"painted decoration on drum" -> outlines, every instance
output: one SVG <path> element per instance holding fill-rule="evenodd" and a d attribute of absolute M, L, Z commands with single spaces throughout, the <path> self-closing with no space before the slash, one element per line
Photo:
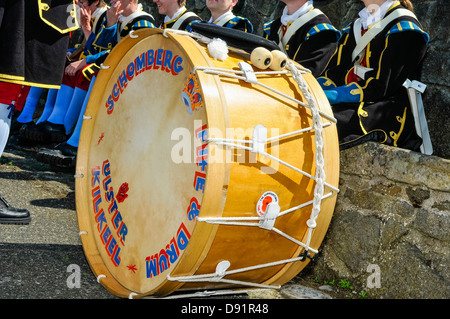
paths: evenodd
<path fill-rule="evenodd" d="M 206 170 L 208 162 L 207 125 L 205 124 L 195 130 L 195 145 L 194 143 L 196 149 L 195 154 L 195 162 L 199 169 L 195 171 L 193 185 L 197 195 L 198 194 L 203 195 L 205 189 L 206 181 Z M 189 220 L 195 220 L 199 213 L 201 205 L 199 200 L 195 196 L 191 198 L 187 211 L 187 213 Z"/>
<path fill-rule="evenodd" d="M 146 269 L 146 277 L 149 278 L 155 277 L 162 273 L 166 270 L 170 268 L 171 264 L 175 263 L 180 255 L 181 251 L 185 250 L 191 236 L 184 223 L 181 224 L 175 236 L 171 239 L 169 243 L 157 253 L 153 255 L 146 257 L 145 261 Z"/>
<path fill-rule="evenodd" d="M 102 167 L 96 166 L 91 168 L 92 177 L 91 182 L 91 190 L 92 200 L 98 234 L 106 252 L 110 257 L 113 264 L 117 267 L 119 266 L 121 261 L 120 254 L 122 249 L 125 245 L 128 229 L 119 210 L 112 185 L 111 187 L 110 185 L 112 181 L 111 176 L 111 167 L 109 160 L 104 160 Z M 104 210 L 100 205 L 103 201 L 104 199 L 108 206 L 108 214 L 106 214 Z M 102 190 L 104 193 L 104 198 L 102 195 Z"/>
<path fill-rule="evenodd" d="M 121 71 L 116 82 L 113 86 L 111 93 L 108 98 L 105 105 L 108 114 L 110 114 L 114 111 L 115 103 L 117 102 L 129 83 L 140 74 L 148 70 L 157 70 L 168 73 L 176 77 L 183 69 L 183 59 L 179 55 L 175 55 L 172 51 L 164 49 L 151 49 L 140 54 Z"/>
<path fill-rule="evenodd" d="M 183 90 L 181 94 L 181 98 L 183 102 L 186 106 L 186 109 L 189 114 L 192 114 L 202 108 L 203 108 L 203 98 L 199 91 L 200 90 L 197 78 L 191 73 L 188 77 L 185 85 Z"/>
<path fill-rule="evenodd" d="M 272 203 L 278 203 L 278 197 L 276 193 L 269 191 L 263 194 L 258 201 L 256 207 L 257 214 L 260 216 L 264 216 L 266 212 L 268 204 Z"/>
<path fill-rule="evenodd" d="M 190 200 L 186 212 L 189 221 L 194 222 L 199 214 L 200 210 L 206 183 L 206 170 L 208 162 L 207 135 L 207 125 L 203 125 L 198 127 L 195 131 L 196 158 L 195 162 L 198 168 L 194 173 L 193 182 L 193 191 L 194 195 Z M 153 254 L 145 258 L 146 277 L 151 278 L 155 277 L 167 270 L 177 261 L 182 251 L 185 250 L 190 240 L 191 236 L 185 224 L 182 222 L 176 233 L 165 247 L 160 249 L 158 253 Z"/>

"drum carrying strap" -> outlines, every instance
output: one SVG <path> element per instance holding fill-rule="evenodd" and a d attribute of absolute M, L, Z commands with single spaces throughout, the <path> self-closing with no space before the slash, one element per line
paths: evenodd
<path fill-rule="evenodd" d="M 373 70 L 373 68 L 369 68 L 365 67 L 360 64 L 360 58 L 359 55 L 357 61 L 355 61 L 354 66 L 354 73 L 359 77 L 364 80 L 365 78 L 365 74 L 369 71 Z M 362 35 L 362 26 L 361 19 L 357 19 L 354 23 L 353 28 L 353 32 L 355 40 L 356 45 L 360 42 Z"/>
<path fill-rule="evenodd" d="M 195 13 L 191 12 L 187 12 L 181 16 L 174 24 L 172 27 L 172 29 L 179 29 L 184 21 L 188 18 L 190 17 L 197 16 Z"/>
<path fill-rule="evenodd" d="M 415 80 L 412 81 L 408 79 L 402 84 L 407 90 L 407 91 L 413 114 L 415 123 L 416 130 L 417 134 L 421 137 L 423 142 L 420 147 L 421 153 L 428 155 L 432 155 L 433 150 L 428 128 L 427 122 L 423 106 L 422 95 L 426 88 L 426 85 L 420 82 Z"/>
<path fill-rule="evenodd" d="M 154 17 L 150 14 L 144 11 L 142 11 L 142 5 L 140 5 L 138 9 L 130 15 L 126 17 L 121 18 L 118 25 L 119 25 L 117 35 L 117 41 L 119 42 L 121 39 L 121 34 L 124 29 L 127 25 L 127 24 L 131 22 L 135 19 L 139 17 L 146 16 L 153 18 Z"/>
<path fill-rule="evenodd" d="M 285 53 L 286 53 L 286 46 L 288 43 L 290 39 L 295 33 L 298 30 L 304 25 L 315 17 L 321 14 L 324 14 L 318 9 L 314 9 L 306 13 L 294 21 L 289 27 L 283 37 L 281 26 L 278 32 L 278 33 L 280 41 L 279 46 L 281 50 Z"/>
<path fill-rule="evenodd" d="M 224 26 L 227 22 L 234 18 L 236 16 L 230 11 L 229 11 L 221 17 L 219 21 L 213 23 L 220 26 Z"/>

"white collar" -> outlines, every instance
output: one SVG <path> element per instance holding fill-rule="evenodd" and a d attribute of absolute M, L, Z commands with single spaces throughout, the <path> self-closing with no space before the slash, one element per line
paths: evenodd
<path fill-rule="evenodd" d="M 178 11 L 171 17 L 169 17 L 166 15 L 164 19 L 164 23 L 166 23 L 170 21 L 174 20 L 180 16 L 186 9 L 185 6 L 181 6 L 183 7 L 180 7 Z"/>
<path fill-rule="evenodd" d="M 211 23 L 215 23 L 220 21 L 225 18 L 229 16 L 230 18 L 230 19 L 234 17 L 234 15 L 231 10 L 230 10 L 226 12 L 214 21 L 212 21 L 212 17 L 210 18 L 208 22 Z"/>
<path fill-rule="evenodd" d="M 298 18 L 306 13 L 312 8 L 313 8 L 313 0 L 310 0 L 303 5 L 295 12 L 291 15 L 287 15 L 287 5 L 283 10 L 283 14 L 282 12 L 281 20 L 282 24 L 286 26 L 289 22 L 295 21 Z"/>
<path fill-rule="evenodd" d="M 366 29 L 371 25 L 383 19 L 386 13 L 394 4 L 398 2 L 397 0 L 388 0 L 382 4 L 372 15 L 366 7 L 362 9 L 359 13 L 360 20 L 362 25 L 363 29 Z"/>
<path fill-rule="evenodd" d="M 142 10 L 142 4 L 139 3 L 137 9 L 132 13 L 130 15 L 126 17 L 121 14 L 119 16 L 119 22 L 124 22 L 122 21 L 129 20 L 127 21 L 131 20 L 128 18 L 137 14 L 135 13 L 137 13 Z"/>
<path fill-rule="evenodd" d="M 91 19 L 98 17 L 108 8 L 106 7 L 102 7 L 100 8 L 96 8 L 96 9 L 91 15 Z"/>

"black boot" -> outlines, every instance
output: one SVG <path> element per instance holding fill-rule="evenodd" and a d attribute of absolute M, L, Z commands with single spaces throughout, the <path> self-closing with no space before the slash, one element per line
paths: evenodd
<path fill-rule="evenodd" d="M 33 122 L 25 124 L 20 128 L 20 135 L 24 138 L 28 140 L 40 143 L 48 144 L 53 143 L 59 143 L 67 140 L 68 136 L 66 135 L 64 125 L 62 124 L 55 124 L 45 121 L 38 124 L 34 124 Z"/>
<path fill-rule="evenodd" d="M 45 148 L 41 148 L 36 155 L 36 159 L 41 162 L 61 167 L 75 167 L 76 165 L 77 147 L 72 146 L 64 142 L 51 149 Z"/>
<path fill-rule="evenodd" d="M 31 219 L 31 217 L 29 211 L 25 209 L 18 209 L 10 206 L 3 197 L 0 196 L 0 224 L 26 224 L 30 223 Z"/>

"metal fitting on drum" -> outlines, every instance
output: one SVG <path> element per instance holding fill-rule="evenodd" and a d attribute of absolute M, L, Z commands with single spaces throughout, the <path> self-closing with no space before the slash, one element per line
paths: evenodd
<path fill-rule="evenodd" d="M 245 62 L 238 62 L 238 65 L 243 73 L 246 82 L 255 84 L 258 83 L 255 73 L 251 65 Z"/>
<path fill-rule="evenodd" d="M 226 260 L 219 262 L 216 267 L 216 271 L 215 276 L 210 279 L 210 281 L 216 282 L 221 281 L 226 274 L 226 270 L 230 267 L 231 263 L 227 260 Z"/>
<path fill-rule="evenodd" d="M 259 227 L 264 229 L 271 230 L 272 230 L 275 222 L 280 212 L 280 207 L 277 202 L 272 202 L 267 205 L 267 208 L 262 220 L 260 222 Z"/>
<path fill-rule="evenodd" d="M 257 153 L 263 153 L 265 150 L 265 146 L 267 139 L 267 134 L 268 130 L 267 129 L 264 125 L 259 124 L 254 127 L 253 131 L 252 142 L 252 152 Z"/>

